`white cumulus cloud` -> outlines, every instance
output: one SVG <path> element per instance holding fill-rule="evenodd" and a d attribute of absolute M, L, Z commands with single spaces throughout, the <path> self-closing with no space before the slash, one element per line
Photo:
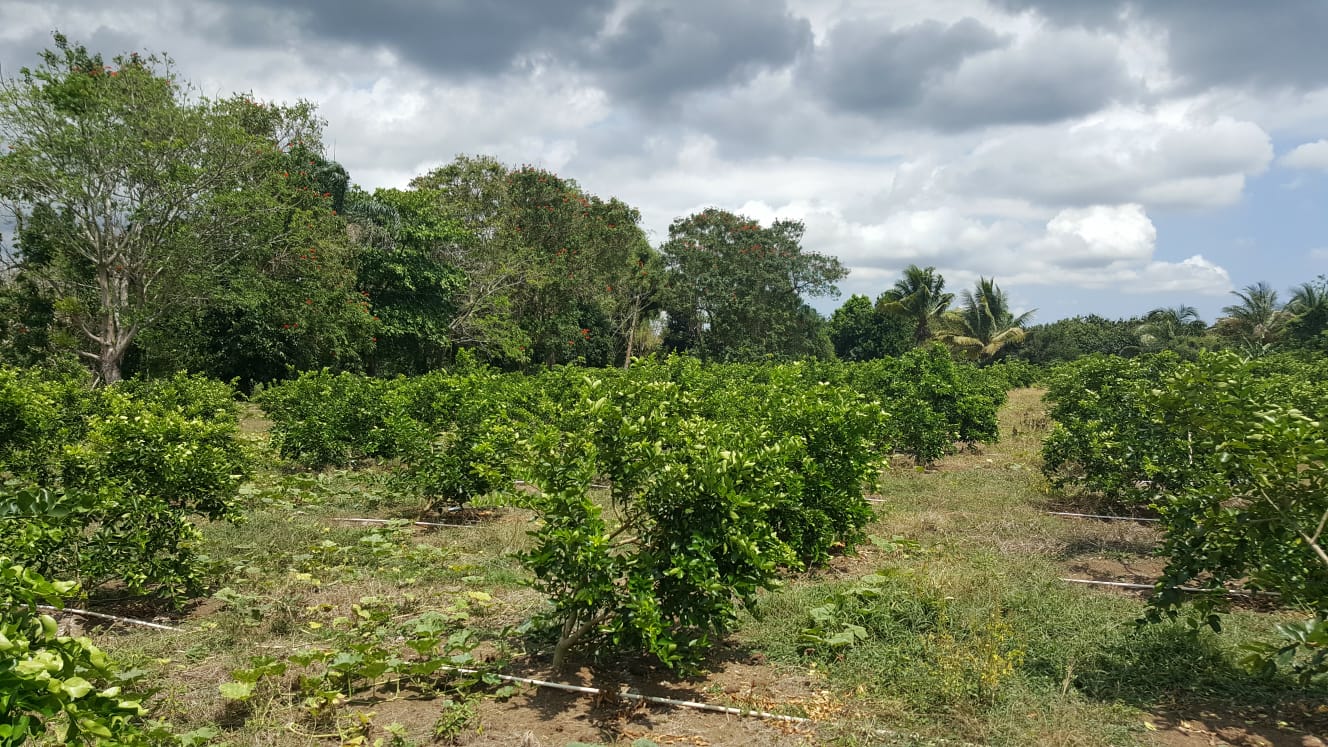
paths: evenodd
<path fill-rule="evenodd" d="M 1300 145 L 1285 154 L 1279 159 L 1279 163 L 1287 168 L 1322 170 L 1328 171 L 1328 140 L 1320 140 Z"/>

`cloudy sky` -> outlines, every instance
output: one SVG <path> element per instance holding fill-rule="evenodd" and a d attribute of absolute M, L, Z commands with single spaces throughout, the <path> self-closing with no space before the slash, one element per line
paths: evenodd
<path fill-rule="evenodd" d="M 1283 289 L 1328 271 L 1328 43 L 1328 4 L 1320 0 L 1116 2 L 1109 0 L 366 0 L 100 0 L 8 0 L 0 5 L 0 70 L 33 64 L 55 28 L 107 55 L 133 50 L 164 51 L 208 95 L 250 90 L 263 99 L 317 101 L 337 157 L 363 187 L 395 186 L 459 153 L 491 153 L 510 163 L 535 163 L 640 207 L 653 240 L 662 241 L 672 218 L 714 205 L 761 219 L 796 218 L 807 223 L 806 248 L 836 255 L 853 269 L 842 290 L 876 296 L 909 263 L 937 266 L 956 289 L 993 274 L 1020 308 L 1038 307 L 1041 321 L 1084 313 L 1131 315 L 1159 305 L 1193 304 L 1211 321 L 1233 289 L 1264 279 Z"/>

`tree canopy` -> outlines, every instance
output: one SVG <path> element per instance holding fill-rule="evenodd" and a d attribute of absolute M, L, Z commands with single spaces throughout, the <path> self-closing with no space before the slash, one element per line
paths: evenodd
<path fill-rule="evenodd" d="M 234 226 L 225 218 L 239 188 L 257 181 L 283 145 L 246 130 L 243 106 L 238 100 L 216 101 L 196 97 L 174 78 L 168 58 L 119 55 L 110 62 L 57 34 L 54 49 L 44 52 L 40 64 L 0 83 L 0 137 L 8 148 L 0 158 L 0 200 L 17 224 L 19 260 L 28 286 L 51 300 L 54 324 L 72 333 L 77 353 L 91 362 L 104 382 L 119 380 L 123 358 L 139 334 L 180 309 L 199 303 L 249 247 L 228 241 Z"/>
<path fill-rule="evenodd" d="M 837 295 L 836 282 L 848 274 L 838 259 L 802 249 L 803 224 L 796 221 L 774 221 L 769 227 L 745 216 L 713 208 L 674 221 L 669 230 L 669 239 L 661 248 L 666 274 L 662 293 L 669 324 L 667 342 L 670 348 L 718 359 L 752 359 L 770 355 L 783 358 L 829 355 L 830 348 L 822 320 L 804 298 Z"/>
<path fill-rule="evenodd" d="M 990 361 L 1007 345 L 1022 342 L 1026 335 L 1024 327 L 1031 319 L 1035 310 L 1030 310 L 1016 316 L 1011 310 L 1006 293 L 997 286 L 994 279 L 980 278 L 972 291 L 966 290 L 962 293 L 963 304 L 961 310 L 952 317 L 954 330 L 943 334 L 941 338 L 979 361 Z"/>

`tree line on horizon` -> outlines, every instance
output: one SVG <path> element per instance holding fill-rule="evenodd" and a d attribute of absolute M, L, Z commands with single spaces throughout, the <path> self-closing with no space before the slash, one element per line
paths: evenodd
<path fill-rule="evenodd" d="M 665 241 L 652 247 L 637 210 L 615 197 L 603 198 L 544 168 L 507 165 L 492 157 L 463 155 L 412 180 L 406 189 L 362 190 L 323 147 L 323 124 L 312 103 L 271 104 L 241 93 L 215 100 L 197 95 L 164 57 L 127 54 L 108 60 L 57 34 L 38 64 L 0 82 L 0 205 L 14 224 L 10 241 L 0 244 L 0 362 L 24 365 L 77 357 L 103 381 L 189 370 L 251 386 L 310 369 L 358 370 L 376 374 L 418 373 L 449 364 L 461 352 L 506 371 L 560 364 L 614 366 L 651 352 L 680 352 L 718 361 L 831 357 L 866 361 L 939 340 L 966 358 L 985 363 L 1012 355 L 1051 360 L 1072 350 L 1122 352 L 1113 323 L 1093 318 L 1030 327 L 1031 312 L 1015 315 L 996 281 L 985 278 L 955 298 L 935 269 L 912 266 L 875 301 L 853 295 L 827 320 L 808 304 L 808 298 L 835 296 L 847 270 L 836 258 L 803 248 L 803 224 L 780 219 L 768 224 L 712 207 L 672 221 Z M 1238 309 L 1201 334 L 1188 306 L 1125 323 L 1136 350 L 1237 341 L 1255 351 L 1290 341 L 1323 345 L 1325 283 L 1301 287 L 1285 307 L 1263 286 L 1247 288 Z"/>
<path fill-rule="evenodd" d="M 1236 302 L 1222 308 L 1223 315 L 1210 326 L 1191 305 L 1156 308 L 1133 318 L 1111 319 L 1097 315 L 1076 316 L 1038 325 L 1029 324 L 1035 310 L 1014 315 L 1005 293 L 991 280 L 980 278 L 974 290 L 961 292 L 961 305 L 954 307 L 955 294 L 946 292 L 944 277 L 933 267 L 908 266 L 898 282 L 872 302 L 866 295 L 852 295 L 829 319 L 829 332 L 837 357 L 849 360 L 864 360 L 900 354 L 911 347 L 934 340 L 948 344 L 958 353 L 981 363 L 1003 360 L 1019 360 L 1034 364 L 1054 364 L 1097 353 L 1130 356 L 1169 350 L 1191 360 L 1202 350 L 1234 349 L 1250 357 L 1284 349 L 1328 353 L 1328 275 L 1293 287 L 1284 303 L 1275 288 L 1262 281 L 1232 292 Z"/>

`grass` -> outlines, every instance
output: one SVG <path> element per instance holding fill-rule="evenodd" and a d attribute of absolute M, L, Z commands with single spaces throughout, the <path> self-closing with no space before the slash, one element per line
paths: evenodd
<path fill-rule="evenodd" d="M 1223 635 L 1195 631 L 1183 622 L 1141 627 L 1134 623 L 1145 607 L 1140 596 L 1064 584 L 1068 564 L 1086 558 L 1147 563 L 1156 538 L 1151 528 L 1131 523 L 1083 522 L 1044 514 L 1061 496 L 1051 496 L 1037 472 L 1037 452 L 1044 429 L 1027 427 L 1042 409 L 1038 391 L 1016 391 L 1002 416 L 1003 440 L 976 453 L 956 455 L 930 473 L 898 468 L 881 479 L 878 517 L 867 531 L 881 538 L 903 537 L 916 544 L 914 551 L 882 552 L 871 546 L 848 567 L 861 574 L 873 572 L 889 578 L 879 599 L 853 606 L 846 615 L 869 631 L 869 636 L 845 648 L 810 647 L 799 637 L 812 622 L 807 610 L 832 601 L 856 581 L 809 576 L 766 598 L 759 615 L 746 621 L 738 636 L 785 666 L 815 667 L 829 686 L 851 701 L 860 723 L 988 744 L 1124 745 L 1150 742 L 1155 712 L 1227 712 L 1275 726 L 1274 712 L 1303 714 L 1306 732 L 1324 724 L 1313 716 L 1328 689 L 1300 690 L 1287 678 L 1257 678 L 1235 665 L 1239 643 L 1267 636 L 1281 615 L 1239 611 L 1229 617 Z M 838 736 L 845 744 L 872 743 L 849 732 Z M 917 602 L 922 599 L 931 609 L 920 617 Z"/>
<path fill-rule="evenodd" d="M 1255 678 L 1235 665 L 1240 642 L 1266 637 L 1283 615 L 1245 610 L 1232 614 L 1222 635 L 1192 631 L 1182 623 L 1136 627 L 1144 603 L 1138 595 L 1072 586 L 1058 580 L 1081 564 L 1147 564 L 1157 537 L 1147 525 L 1075 521 L 1043 513 L 1066 498 L 1050 494 L 1038 471 L 1038 451 L 1047 426 L 1039 391 L 1019 390 L 1002 413 L 1002 441 L 947 458 L 932 471 L 896 468 L 881 476 L 870 542 L 824 569 L 795 578 L 740 621 L 732 643 L 761 662 L 755 669 L 804 683 L 788 702 L 837 702 L 830 724 L 807 739 L 814 743 L 880 745 L 886 732 L 901 734 L 893 743 L 940 744 L 948 740 L 996 745 L 1128 745 L 1153 743 L 1167 717 L 1232 719 L 1261 734 L 1328 729 L 1324 716 L 1316 712 L 1328 689 L 1300 690 L 1285 678 Z M 458 729 L 474 740 L 484 721 L 463 702 L 443 709 L 427 692 L 389 698 L 353 698 L 330 720 L 311 719 L 288 679 L 245 704 L 225 703 L 216 687 L 255 655 L 288 652 L 309 645 L 343 645 L 353 636 L 356 605 L 386 605 L 393 620 L 463 605 L 469 626 L 487 637 L 538 648 L 543 643 L 511 633 L 544 606 L 512 554 L 528 546 L 529 513 L 501 508 L 479 526 L 432 531 L 404 525 L 358 525 L 334 521 L 344 517 L 417 518 L 424 506 L 395 492 L 381 471 L 301 474 L 273 464 L 245 490 L 251 509 L 245 524 L 205 526 L 207 550 L 218 566 L 225 588 L 190 611 L 188 634 L 119 633 L 101 638 L 123 664 L 150 669 L 161 687 L 153 712 L 185 729 L 217 724 L 228 744 L 313 745 L 371 734 L 387 745 L 432 744 L 435 733 Z M 534 699 L 480 710 L 539 725 L 555 718 Z M 724 663 L 717 661 L 713 675 L 691 683 L 693 697 L 724 696 Z M 826 635 L 859 628 L 851 645 L 832 647 L 809 642 L 808 631 Z M 261 449 L 263 428 L 251 412 L 245 431 Z M 371 633 L 391 643 L 390 624 Z"/>

